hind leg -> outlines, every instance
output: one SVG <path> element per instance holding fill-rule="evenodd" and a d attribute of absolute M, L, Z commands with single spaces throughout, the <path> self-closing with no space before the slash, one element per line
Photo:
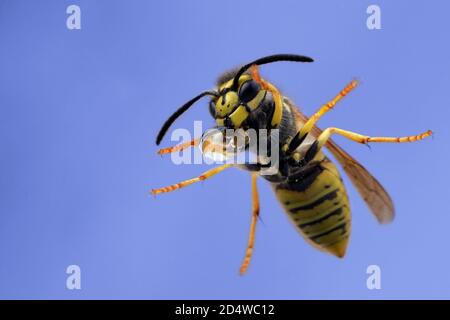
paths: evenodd
<path fill-rule="evenodd" d="M 259 216 L 259 210 L 260 210 L 258 193 L 257 186 L 257 180 L 258 174 L 252 174 L 252 213 L 250 229 L 247 246 L 244 259 L 241 265 L 240 270 L 240 274 L 243 275 L 246 271 L 249 265 L 252 256 L 254 245 L 257 221 Z"/>

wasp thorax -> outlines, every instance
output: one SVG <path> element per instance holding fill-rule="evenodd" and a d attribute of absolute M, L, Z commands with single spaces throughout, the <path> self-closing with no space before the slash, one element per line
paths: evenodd
<path fill-rule="evenodd" d="M 236 107 L 239 101 L 237 93 L 233 91 L 229 91 L 219 97 L 216 103 L 216 116 L 220 117 L 224 117 L 230 114 Z"/>

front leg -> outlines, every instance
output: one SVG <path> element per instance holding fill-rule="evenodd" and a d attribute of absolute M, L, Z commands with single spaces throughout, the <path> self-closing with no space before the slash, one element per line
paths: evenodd
<path fill-rule="evenodd" d="M 157 194 L 170 192 L 184 187 L 197 182 L 205 180 L 222 171 L 233 166 L 232 164 L 224 164 L 224 165 L 211 169 L 203 173 L 199 176 L 194 178 L 183 181 L 179 183 L 156 189 L 152 189 L 151 193 L 154 195 L 158 195 Z"/>

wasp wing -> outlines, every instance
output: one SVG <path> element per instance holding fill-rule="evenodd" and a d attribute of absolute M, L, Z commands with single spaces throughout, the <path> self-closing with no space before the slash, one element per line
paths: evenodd
<path fill-rule="evenodd" d="M 392 200 L 389 195 L 380 183 L 356 160 L 341 148 L 331 139 L 329 139 L 326 145 L 328 149 L 338 161 L 368 206 L 379 222 L 383 224 L 391 222 L 393 219 L 395 214 Z M 297 125 L 301 127 L 308 119 L 299 109 L 292 105 L 290 109 L 294 112 Z M 322 130 L 315 126 L 314 126 L 310 133 L 313 137 L 317 138 L 320 134 Z"/>

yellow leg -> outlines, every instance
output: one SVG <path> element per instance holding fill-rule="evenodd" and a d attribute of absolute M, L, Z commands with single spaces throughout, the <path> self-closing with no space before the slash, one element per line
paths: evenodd
<path fill-rule="evenodd" d="M 386 143 L 397 143 L 412 142 L 421 140 L 433 134 L 432 133 L 431 129 L 421 134 L 413 136 L 397 137 L 371 137 L 363 135 L 353 132 L 333 127 L 325 129 L 318 138 L 309 148 L 305 154 L 303 160 L 306 163 L 311 162 L 317 154 L 326 143 L 332 134 L 338 134 L 358 143 L 367 144 L 371 142 Z"/>
<path fill-rule="evenodd" d="M 351 140 L 359 143 L 366 144 L 371 142 L 392 143 L 397 143 L 412 142 L 421 140 L 433 134 L 431 130 L 427 131 L 418 135 L 401 137 L 372 137 L 363 135 L 353 132 L 334 127 L 330 127 L 323 131 L 317 140 L 318 142 L 318 147 L 321 147 L 325 144 L 332 134 L 338 134 L 343 136 Z"/>
<path fill-rule="evenodd" d="M 300 136 L 309 133 L 312 128 L 323 115 L 332 109 L 333 109 L 336 104 L 344 97 L 355 88 L 358 84 L 357 80 L 352 80 L 344 89 L 339 92 L 339 94 L 335 96 L 332 100 L 320 107 L 320 109 L 312 116 L 309 119 L 300 130 Z"/>
<path fill-rule="evenodd" d="M 194 178 L 183 181 L 179 183 L 175 184 L 165 187 L 157 189 L 152 189 L 151 193 L 154 195 L 158 195 L 157 194 L 170 192 L 181 188 L 197 182 L 205 180 L 222 171 L 233 166 L 232 164 L 224 164 L 224 165 L 214 168 L 205 172 L 199 176 Z"/>
<path fill-rule="evenodd" d="M 252 255 L 254 246 L 256 227 L 257 220 L 259 215 L 259 210 L 260 210 L 258 193 L 257 186 L 257 174 L 253 174 L 252 177 L 252 215 L 247 247 L 246 249 L 245 256 L 240 268 L 240 274 L 243 275 L 246 271 L 249 265 Z"/>
<path fill-rule="evenodd" d="M 303 160 L 306 163 L 310 162 L 317 154 L 326 143 L 332 134 L 338 134 L 358 143 L 367 144 L 371 142 L 386 143 L 397 143 L 412 142 L 424 139 L 432 134 L 431 130 L 418 135 L 401 137 L 371 137 L 363 135 L 353 132 L 333 127 L 331 127 L 324 130 L 313 144 L 309 148 L 305 154 Z"/>
<path fill-rule="evenodd" d="M 312 116 L 308 120 L 294 137 L 289 145 L 288 152 L 292 152 L 297 148 L 314 126 L 321 117 L 329 111 L 334 108 L 335 105 L 358 85 L 358 80 L 352 80 L 348 85 L 335 96 L 332 100 L 325 104 L 321 106 L 317 112 Z"/>
<path fill-rule="evenodd" d="M 190 141 L 176 145 L 172 147 L 168 147 L 166 148 L 160 149 L 157 153 L 161 155 L 175 152 L 180 151 L 199 144 L 200 140 L 201 139 L 197 138 Z"/>

